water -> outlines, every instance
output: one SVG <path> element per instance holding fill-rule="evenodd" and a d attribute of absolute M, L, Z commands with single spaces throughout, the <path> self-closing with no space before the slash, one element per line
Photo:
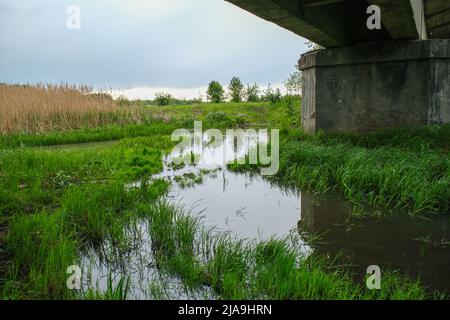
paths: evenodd
<path fill-rule="evenodd" d="M 306 242 L 309 234 L 322 234 L 321 240 L 310 243 L 311 250 L 333 256 L 342 252 L 346 258 L 351 258 L 353 264 L 348 269 L 361 279 L 369 265 L 379 265 L 382 269 L 400 270 L 413 278 L 420 278 L 422 283 L 431 289 L 450 292 L 450 218 L 446 216 L 439 216 L 429 220 L 421 219 L 402 218 L 398 217 L 377 219 L 348 220 L 352 209 L 350 205 L 336 198 L 332 197 L 318 199 L 304 192 L 301 198 L 301 214 L 298 223 L 298 229 Z"/>
<path fill-rule="evenodd" d="M 263 240 L 272 237 L 282 237 L 288 234 L 296 225 L 299 218 L 300 206 L 300 195 L 293 191 L 285 191 L 271 185 L 260 177 L 251 177 L 247 175 L 234 174 L 226 170 L 223 170 L 210 176 L 205 177 L 203 183 L 193 188 L 185 188 L 175 185 L 170 192 L 171 202 L 182 205 L 195 214 L 195 212 L 204 217 L 204 222 L 210 226 L 215 226 L 221 231 L 230 231 L 242 238 Z"/>
<path fill-rule="evenodd" d="M 420 277 L 423 284 L 431 289 L 450 291 L 450 222 L 448 217 L 440 217 L 429 220 L 393 219 L 351 219 L 352 206 L 336 196 L 317 197 L 309 193 L 280 187 L 260 177 L 234 173 L 227 170 L 225 164 L 231 160 L 244 156 L 249 148 L 256 147 L 255 143 L 244 144 L 239 147 L 233 141 L 225 140 L 221 146 L 209 147 L 205 143 L 202 149 L 191 148 L 168 155 L 164 160 L 165 166 L 163 172 L 153 178 L 170 180 L 172 184 L 168 197 L 170 201 L 195 215 L 201 216 L 206 226 L 214 227 L 219 231 L 229 231 L 241 238 L 262 240 L 274 237 L 281 238 L 293 232 L 298 233 L 304 242 L 304 254 L 320 253 L 334 256 L 341 253 L 343 263 L 348 264 L 347 268 L 357 279 L 362 280 L 368 266 L 379 265 L 382 270 L 397 269 L 414 278 Z M 131 232 L 135 248 L 125 255 L 112 253 L 116 250 L 105 243 L 102 250 L 96 249 L 84 257 L 84 266 L 90 266 L 93 281 L 89 282 L 85 286 L 98 282 L 98 287 L 104 290 L 106 286 L 107 274 L 112 271 L 117 276 L 125 273 L 131 277 L 131 298 L 155 298 L 153 291 L 149 289 L 149 282 L 161 281 L 170 284 L 165 290 L 164 297 L 174 299 L 194 299 L 215 297 L 207 288 L 193 292 L 186 291 L 179 279 L 167 277 L 159 272 L 152 262 L 151 242 L 145 221 Z M 197 155 L 202 150 L 203 161 L 194 166 L 187 166 L 175 171 L 171 165 L 174 159 L 192 152 Z M 188 183 L 184 181 L 199 176 L 203 176 L 202 183 Z M 127 188 L 138 187 L 141 181 L 128 184 Z M 267 143 L 265 137 L 260 136 L 260 143 Z M 185 176 L 180 182 L 179 176 Z M 107 259 L 112 256 L 118 259 Z"/>
<path fill-rule="evenodd" d="M 173 183 L 169 195 L 171 202 L 182 207 L 193 214 L 200 215 L 206 225 L 216 227 L 218 231 L 231 231 L 240 238 L 264 240 L 273 237 L 283 237 L 294 228 L 299 218 L 300 202 L 300 193 L 293 190 L 283 190 L 260 177 L 234 173 L 226 170 L 226 164 L 230 162 L 244 157 L 251 150 L 259 145 L 266 145 L 268 140 L 267 136 L 260 133 L 257 140 L 245 139 L 237 143 L 227 137 L 221 144 L 214 146 L 207 146 L 212 138 L 205 134 L 203 145 L 198 144 L 181 151 L 177 150 L 168 155 L 164 160 L 165 166 L 163 172 L 155 177 L 168 179 L 174 181 L 178 177 L 188 173 L 193 173 L 197 176 L 202 175 L 203 179 L 202 183 L 186 188 L 183 184 Z M 202 154 L 199 163 L 194 166 L 188 166 L 180 170 L 171 170 L 170 165 L 178 158 L 182 158 L 189 153 Z"/>
<path fill-rule="evenodd" d="M 99 292 L 107 292 L 108 284 L 110 280 L 115 288 L 121 279 L 129 280 L 129 289 L 127 299 L 142 300 L 166 299 L 175 300 L 179 299 L 183 300 L 214 299 L 214 296 L 209 288 L 201 288 L 194 291 L 187 289 L 179 278 L 168 275 L 160 272 L 155 264 L 155 260 L 153 255 L 151 238 L 148 232 L 148 222 L 144 222 L 130 227 L 127 231 L 127 238 L 129 242 L 127 250 L 120 249 L 109 243 L 103 243 L 97 246 L 89 248 L 82 257 L 81 262 L 83 272 L 82 277 L 82 288 L 85 293 L 89 288 Z"/>

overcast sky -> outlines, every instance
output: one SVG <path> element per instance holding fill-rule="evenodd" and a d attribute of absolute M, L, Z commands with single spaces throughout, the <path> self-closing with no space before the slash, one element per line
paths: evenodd
<path fill-rule="evenodd" d="M 252 15 L 222 0 L 17 0 L 0 0 L 0 82 L 15 83 L 56 83 L 65 82 L 90 85 L 99 88 L 133 88 L 133 92 L 141 96 L 149 95 L 147 88 L 173 90 L 175 95 L 196 96 L 212 79 L 227 84 L 232 76 L 237 75 L 245 82 L 281 84 L 293 70 L 301 53 L 306 51 L 305 39 Z M 81 30 L 71 30 L 67 28 L 67 8 L 71 5 L 78 5 L 81 10 Z"/>

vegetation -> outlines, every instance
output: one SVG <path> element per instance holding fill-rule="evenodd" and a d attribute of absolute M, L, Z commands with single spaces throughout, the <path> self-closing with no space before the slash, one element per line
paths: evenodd
<path fill-rule="evenodd" d="M 259 91 L 259 87 L 256 83 L 252 85 L 248 84 L 247 85 L 245 89 L 245 93 L 246 101 L 249 102 L 258 102 L 259 100 L 259 95 L 260 89 Z"/>
<path fill-rule="evenodd" d="M 65 287 L 67 266 L 79 263 L 79 255 L 89 244 L 105 241 L 113 243 L 122 251 L 130 250 L 126 227 L 144 219 L 149 221 L 149 230 L 154 246 L 156 264 L 162 272 L 179 277 L 191 291 L 208 285 L 220 299 L 420 299 L 429 297 L 417 282 L 413 282 L 394 274 L 385 275 L 382 290 L 377 292 L 366 290 L 362 284 L 357 284 L 340 268 L 330 269 L 331 261 L 319 256 L 302 257 L 296 249 L 298 241 L 294 238 L 256 242 L 248 242 L 237 239 L 228 234 L 218 234 L 204 228 L 201 221 L 160 200 L 167 189 L 167 183 L 158 181 L 128 190 L 122 186 L 129 181 L 158 172 L 161 168 L 160 152 L 171 145 L 168 136 L 154 135 L 144 138 L 127 138 L 117 144 L 75 149 L 37 149 L 28 147 L 8 150 L 1 154 L 2 172 L 1 212 L 8 217 L 10 230 L 6 246 L 14 257 L 2 286 L 3 298 L 34 298 L 57 299 L 68 298 L 125 299 L 130 285 L 123 279 L 115 287 L 110 279 L 105 293 L 89 290 L 85 292 L 70 291 Z"/>
<path fill-rule="evenodd" d="M 222 86 L 219 82 L 215 81 L 211 81 L 208 87 L 207 94 L 208 100 L 213 103 L 220 103 L 224 101 L 225 97 L 225 92 Z"/>
<path fill-rule="evenodd" d="M 116 124 L 141 123 L 143 116 L 139 109 L 130 108 L 122 109 L 109 95 L 94 93 L 90 88 L 65 85 L 54 86 L 50 85 L 39 85 L 35 86 L 25 85 L 14 85 L 0 84 L 0 134 L 19 133 L 39 133 L 49 131 L 55 131 L 104 126 L 110 124 Z"/>
<path fill-rule="evenodd" d="M 282 96 L 281 91 L 278 87 L 275 91 L 273 88 L 272 88 L 270 84 L 269 84 L 267 89 L 264 92 L 262 99 L 264 101 L 269 102 L 273 104 L 280 102 L 282 100 Z"/>
<path fill-rule="evenodd" d="M 307 135 L 296 129 L 284 130 L 280 146 L 280 170 L 275 178 L 288 184 L 321 192 L 338 192 L 360 207 L 368 205 L 385 209 L 398 209 L 402 212 L 408 212 L 412 215 L 450 212 L 450 159 L 448 149 L 450 142 L 450 126 L 431 126 L 418 131 L 408 130 L 387 130 L 365 135 L 344 135 L 320 134 L 315 136 Z M 255 170 L 257 168 L 246 165 L 230 165 L 231 169 L 239 171 Z"/>
<path fill-rule="evenodd" d="M 3 90 L 1 109 L 7 116 L 0 139 L 0 229 L 8 229 L 6 238 L 0 234 L 0 257 L 7 251 L 8 265 L 2 258 L 0 269 L 0 296 L 5 299 L 29 298 L 58 299 L 129 299 L 130 285 L 126 272 L 117 284 L 109 277 L 106 290 L 102 291 L 92 288 L 80 291 L 67 290 L 67 266 L 80 264 L 84 251 L 111 242 L 121 258 L 136 248 L 131 245 L 129 229 L 134 230 L 145 221 L 153 245 L 152 250 L 158 271 L 179 279 L 186 288 L 193 291 L 207 287 L 218 299 L 424 299 L 433 297 L 418 283 L 393 272 L 384 274 L 381 291 L 368 291 L 362 281 L 356 281 L 330 257 L 313 254 L 307 257 L 302 255 L 298 238 L 292 236 L 264 241 L 247 241 L 207 229 L 202 221 L 165 202 L 169 182 L 148 179 L 162 170 L 162 155 L 173 147 L 170 136 L 176 128 L 192 128 L 194 120 L 202 120 L 205 128 L 220 128 L 258 126 L 281 129 L 280 156 L 280 170 L 274 180 L 320 192 L 338 192 L 356 204 L 399 209 L 415 214 L 448 213 L 450 196 L 449 126 L 429 127 L 418 130 L 391 130 L 362 135 L 319 134 L 315 136 L 306 135 L 299 128 L 299 97 L 295 95 L 259 102 L 156 106 L 124 107 L 110 101 L 96 110 L 97 100 L 107 101 L 109 97 L 90 93 L 73 93 L 69 87 L 5 88 L 23 94 L 25 101 L 40 101 L 27 109 L 39 115 L 39 121 L 31 122 L 25 113 L 21 113 L 19 99 Z M 201 182 L 201 177 L 187 174 L 178 178 L 185 187 Z M 230 165 L 231 170 L 254 171 L 258 166 Z M 70 146 L 66 144 L 107 141 L 117 142 Z M 15 103 L 14 113 L 8 111 L 3 101 Z M 70 102 L 58 103 L 53 94 L 63 100 L 70 96 Z M 145 182 L 136 187 L 129 187 L 134 180 Z M 49 109 L 40 108 L 44 100 Z M 74 122 L 69 122 L 72 110 Z M 111 114 L 111 118 L 104 119 L 105 114 Z"/>
<path fill-rule="evenodd" d="M 233 77 L 231 80 L 228 88 L 230 92 L 231 98 L 231 102 L 239 103 L 242 102 L 243 98 L 242 99 L 243 95 L 244 86 L 240 79 L 237 77 Z"/>
<path fill-rule="evenodd" d="M 298 69 L 299 67 L 297 66 L 295 71 L 289 75 L 289 76 L 285 84 L 285 86 L 287 90 L 289 96 L 297 96 L 301 95 L 302 89 L 302 82 L 303 78 L 302 76 L 302 72 Z"/>
<path fill-rule="evenodd" d="M 211 287 L 220 299 L 386 299 L 423 299 L 428 296 L 417 283 L 393 274 L 385 275 L 384 287 L 378 292 L 368 290 L 362 285 L 357 285 L 339 268 L 329 272 L 329 262 L 322 257 L 312 256 L 308 258 L 301 256 L 296 248 L 298 244 L 295 239 L 270 240 L 256 243 L 239 240 L 228 234 L 218 235 L 203 229 L 199 220 L 180 212 L 175 208 L 164 203 L 160 203 L 153 207 L 149 207 L 146 213 L 150 220 L 150 233 L 153 239 L 159 239 L 155 247 L 157 264 L 168 273 L 180 277 L 187 286 L 192 288 Z"/>
<path fill-rule="evenodd" d="M 171 104 L 173 100 L 173 98 L 171 94 L 167 93 L 156 93 L 155 98 L 155 102 L 156 102 L 158 106 L 166 106 Z"/>

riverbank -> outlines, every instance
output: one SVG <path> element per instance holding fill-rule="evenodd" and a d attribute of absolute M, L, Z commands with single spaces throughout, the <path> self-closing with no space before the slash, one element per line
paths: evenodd
<path fill-rule="evenodd" d="M 114 256 L 123 256 L 140 246 L 130 239 L 134 237 L 133 226 L 146 224 L 153 248 L 154 261 L 148 261 L 162 274 L 177 278 L 187 290 L 205 290 L 218 299 L 414 299 L 434 298 L 417 281 L 409 280 L 399 273 L 387 272 L 383 277 L 382 290 L 369 291 L 362 282 L 358 283 L 342 268 L 334 265 L 334 257 L 310 255 L 305 258 L 296 248 L 294 239 L 278 239 L 255 242 L 242 240 L 227 234 L 216 234 L 209 231 L 202 221 L 165 201 L 169 183 L 159 180 L 130 189 L 123 187 L 135 181 L 146 181 L 163 170 L 162 156 L 174 146 L 169 134 L 177 127 L 192 128 L 192 119 L 177 111 L 163 119 L 160 114 L 146 124 L 43 133 L 38 135 L 10 135 L 1 137 L 0 170 L 0 213 L 8 232 L 4 246 L 12 259 L 1 282 L 1 293 L 3 299 L 80 299 L 84 298 L 127 299 L 127 275 L 116 281 L 108 281 L 105 288 L 85 290 L 73 291 L 66 288 L 67 267 L 80 264 L 84 253 L 105 243 L 112 244 Z M 184 112 L 191 114 L 192 109 L 200 110 L 192 116 L 204 120 L 204 128 L 267 124 L 269 128 L 282 128 L 280 172 L 277 177 L 287 184 L 292 183 L 322 192 L 338 191 L 353 201 L 384 206 L 403 206 L 415 213 L 421 213 L 431 208 L 435 211 L 448 210 L 448 150 L 445 145 L 446 128 L 428 129 L 437 131 L 437 138 L 426 133 L 426 147 L 415 149 L 422 134 L 413 133 L 399 145 L 393 137 L 386 143 L 377 138 L 316 136 L 309 137 L 294 129 L 298 114 L 291 114 L 283 105 L 257 104 L 239 106 L 211 105 L 188 107 Z M 77 148 L 35 148 L 44 146 L 117 139 L 115 144 L 98 144 Z M 164 298 L 164 287 L 157 280 L 148 284 L 152 298 Z M 154 115 L 164 109 L 155 110 L 149 107 L 149 114 Z"/>
<path fill-rule="evenodd" d="M 448 214 L 450 209 L 450 126 L 431 126 L 418 130 L 397 130 L 385 131 L 364 135 L 334 135 L 320 134 L 316 136 L 309 136 L 296 129 L 284 129 L 280 144 L 280 169 L 277 175 L 272 178 L 286 184 L 308 189 L 320 193 L 338 193 L 359 207 L 369 206 L 382 209 L 386 212 L 403 212 L 413 215 Z M 228 166 L 235 171 L 255 171 L 259 167 L 246 164 Z"/>

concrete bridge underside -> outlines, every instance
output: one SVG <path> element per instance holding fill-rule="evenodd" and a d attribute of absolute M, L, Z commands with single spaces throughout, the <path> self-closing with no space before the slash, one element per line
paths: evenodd
<path fill-rule="evenodd" d="M 445 0 L 315 0 L 226 0 L 264 19 L 272 22 L 280 26 L 314 42 L 326 48 L 351 45 L 366 42 L 393 40 L 433 39 L 445 39 L 450 38 L 450 1 Z M 366 28 L 367 17 L 366 12 L 369 5 L 378 5 L 382 13 L 382 29 L 373 31 Z"/>
<path fill-rule="evenodd" d="M 321 129 L 332 131 L 365 131 L 384 127 L 417 126 L 434 123 L 450 123 L 450 0 L 226 0 L 262 18 L 278 25 L 318 44 L 327 49 L 305 54 L 300 60 L 299 65 L 304 74 L 304 81 L 302 109 L 302 122 L 305 129 L 311 133 Z M 369 30 L 366 23 L 369 16 L 366 9 L 371 5 L 378 5 L 381 10 L 382 29 L 378 30 Z"/>

